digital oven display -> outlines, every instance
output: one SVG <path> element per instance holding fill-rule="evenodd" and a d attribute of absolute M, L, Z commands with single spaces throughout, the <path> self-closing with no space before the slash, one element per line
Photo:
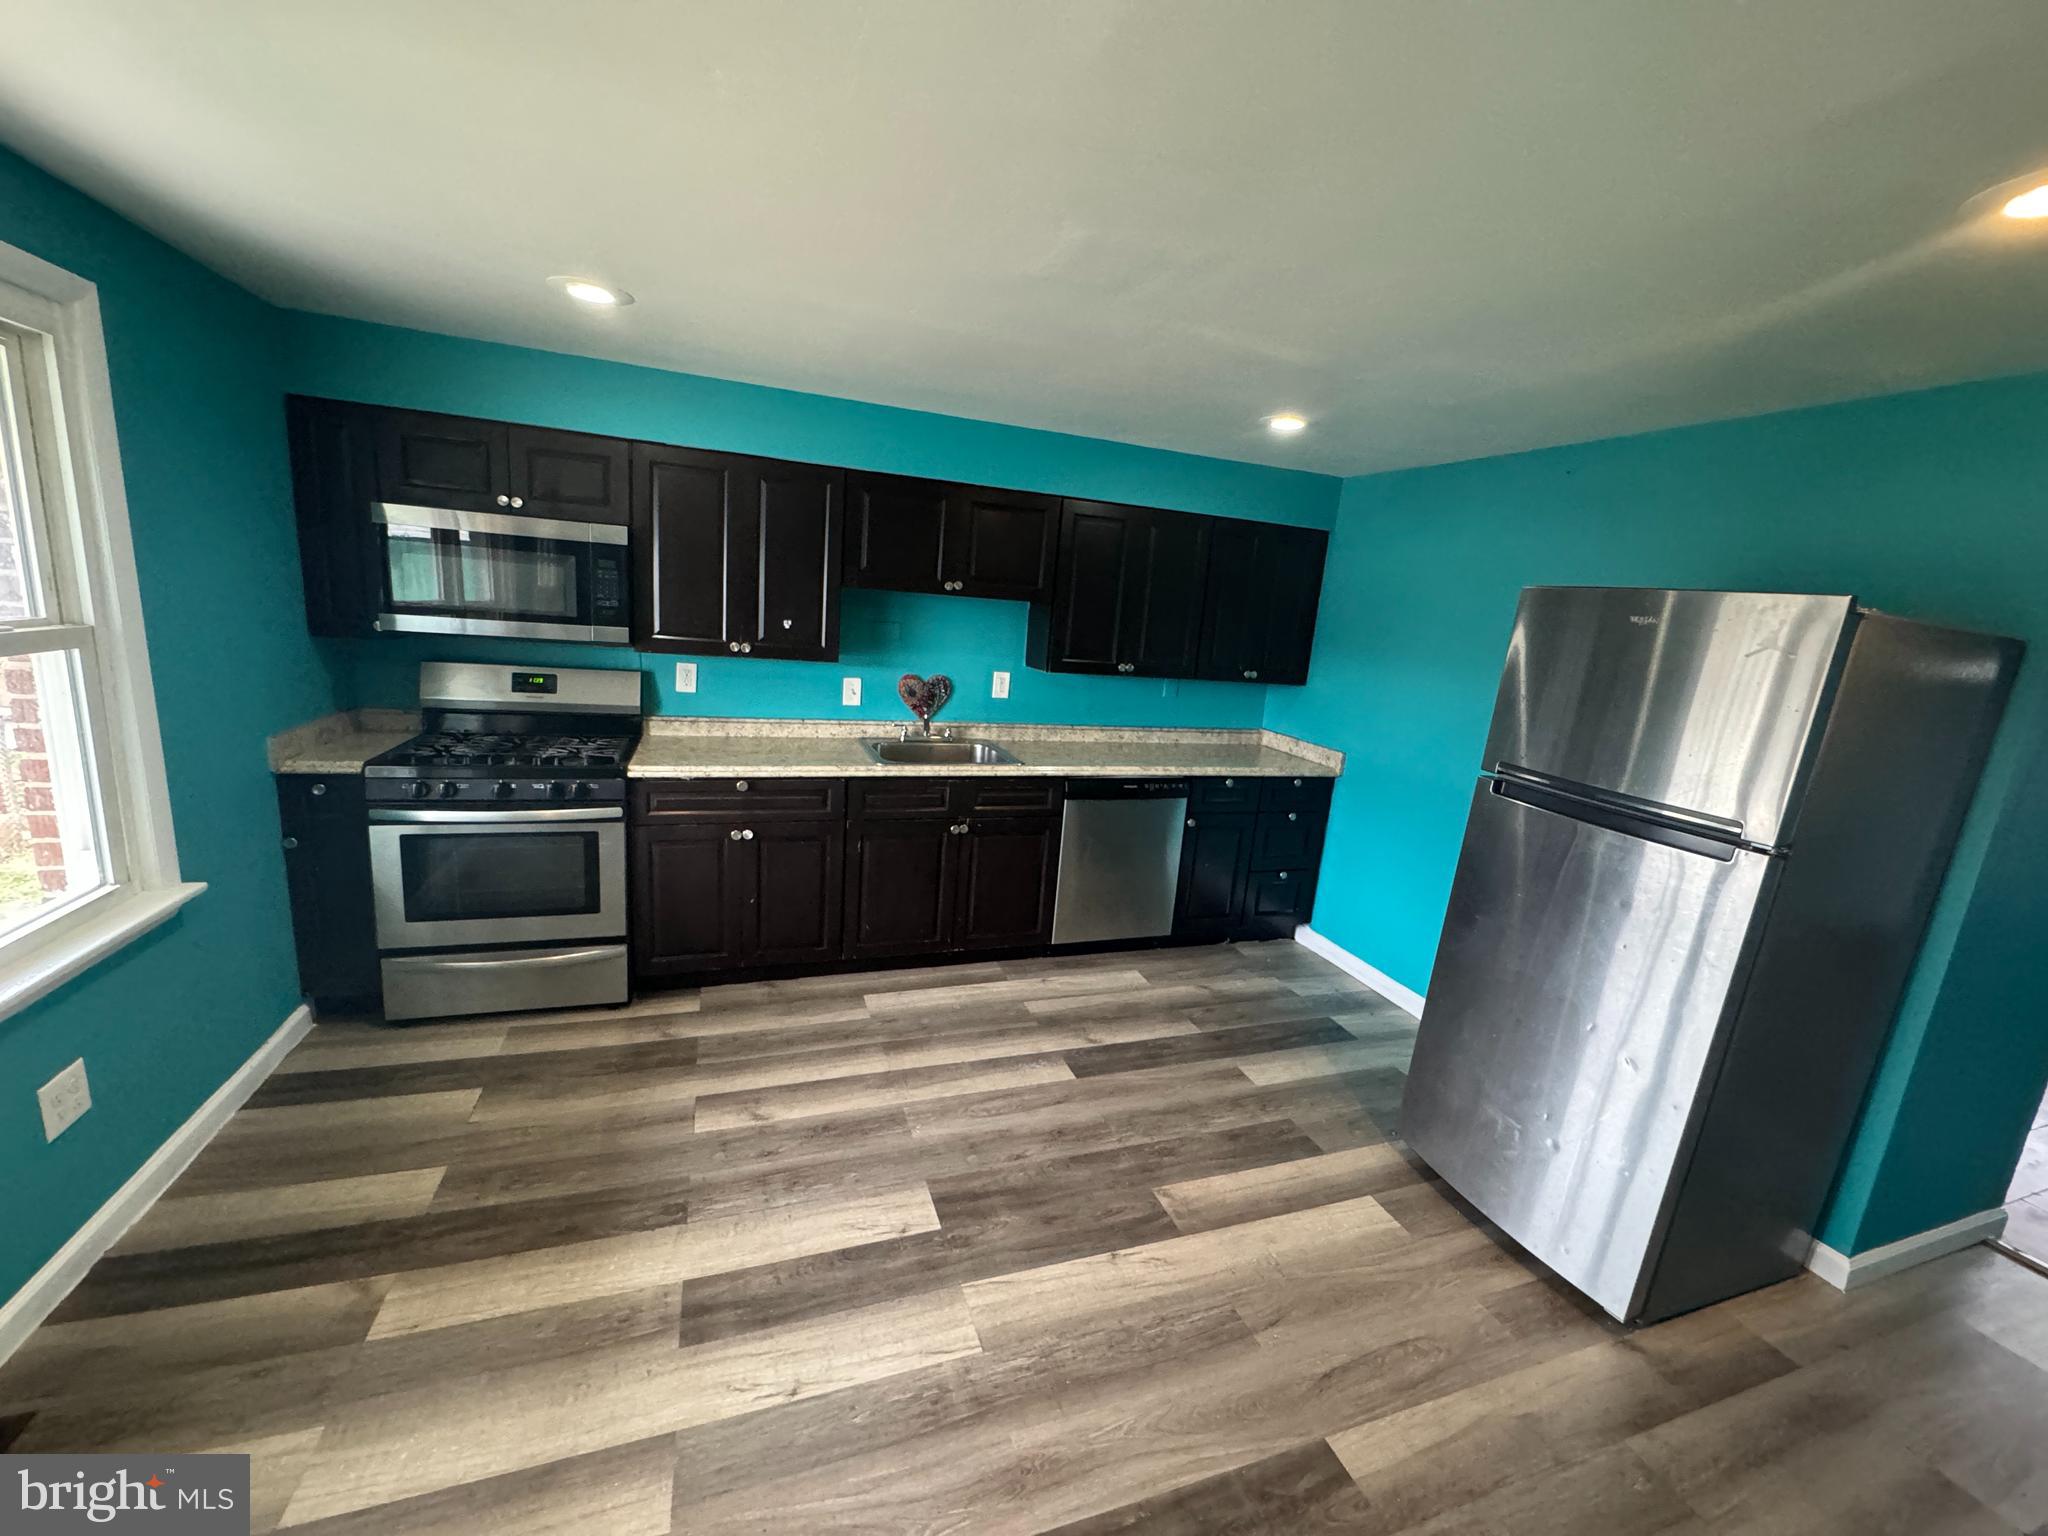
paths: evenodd
<path fill-rule="evenodd" d="M 511 688 L 514 693 L 543 694 L 553 694 L 557 692 L 558 675 L 550 672 L 528 672 L 511 674 Z"/>

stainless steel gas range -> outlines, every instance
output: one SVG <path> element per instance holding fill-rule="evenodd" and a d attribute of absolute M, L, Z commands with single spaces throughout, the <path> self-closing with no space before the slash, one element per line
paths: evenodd
<path fill-rule="evenodd" d="M 625 768 L 640 729 L 640 674 L 632 670 L 520 669 L 488 664 L 425 663 L 419 686 L 425 733 L 370 761 L 364 769 L 377 934 L 387 1019 L 619 1003 L 627 1000 Z"/>

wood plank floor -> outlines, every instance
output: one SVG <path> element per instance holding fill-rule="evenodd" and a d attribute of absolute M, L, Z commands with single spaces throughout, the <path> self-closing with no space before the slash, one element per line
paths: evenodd
<path fill-rule="evenodd" d="M 1396 1118 L 1413 1031 L 1405 1016 L 1295 945 L 1270 943 L 744 984 L 585 1013 L 412 1026 L 323 1024 L 0 1374 L 0 1447 L 19 1451 L 244 1450 L 253 1454 L 257 1529 L 395 1533 L 1233 1532 L 2032 1532 L 2048 1526 L 2048 1280 L 1980 1247 L 1845 1297 L 1809 1277 L 1645 1331 L 1609 1325 L 1475 1219 L 1403 1151 Z"/>

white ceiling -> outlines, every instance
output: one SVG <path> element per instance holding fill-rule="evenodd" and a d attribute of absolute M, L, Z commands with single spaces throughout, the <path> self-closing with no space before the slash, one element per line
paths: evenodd
<path fill-rule="evenodd" d="M 2048 166 L 2048 3 L 2023 0 L 709 0 L 10 0 L 0 51 L 0 138 L 269 299 L 291 306 L 958 414 L 1344 474 L 1446 460 L 2048 366 L 2048 227 L 1964 217 L 1959 205 L 1991 184 Z M 640 303 L 609 317 L 572 307 L 542 281 L 568 271 L 627 286 Z M 1314 420 L 1298 439 L 1269 438 L 1259 418 L 1288 407 Z"/>

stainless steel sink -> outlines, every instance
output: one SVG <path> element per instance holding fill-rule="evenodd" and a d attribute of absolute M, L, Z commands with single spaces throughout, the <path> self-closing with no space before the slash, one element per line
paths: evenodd
<path fill-rule="evenodd" d="M 928 739 L 865 739 L 862 744 L 868 755 L 878 763 L 904 765 L 992 766 L 1019 764 L 1019 759 L 995 743 L 977 740 Z"/>

